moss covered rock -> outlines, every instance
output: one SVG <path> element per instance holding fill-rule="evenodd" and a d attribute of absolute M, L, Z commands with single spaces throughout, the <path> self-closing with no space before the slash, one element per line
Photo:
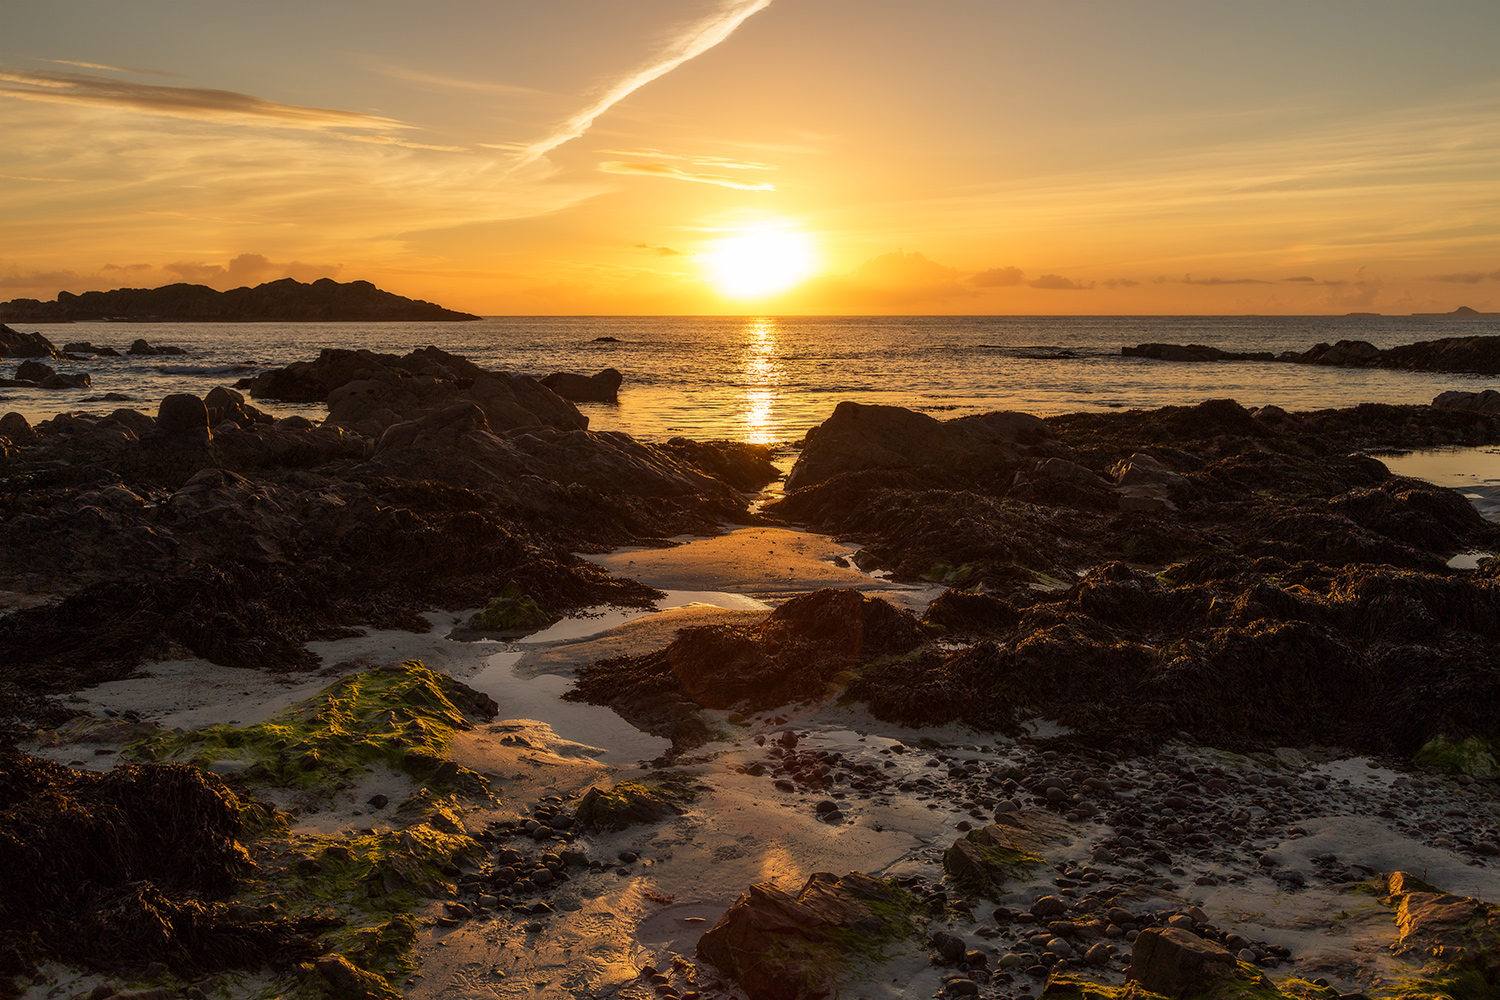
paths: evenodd
<path fill-rule="evenodd" d="M 1027 877 L 1032 870 L 1047 863 L 1038 853 L 1046 846 L 1066 837 L 1065 821 L 1044 810 L 1023 810 L 999 816 L 994 824 L 970 832 L 955 842 L 944 854 L 943 866 L 946 877 L 968 894 L 994 898 L 1003 893 L 1006 882 Z"/>
<path fill-rule="evenodd" d="M 1500 766 L 1497 762 L 1494 744 L 1475 735 L 1455 742 L 1440 734 L 1421 747 L 1414 757 L 1414 763 L 1421 767 L 1453 774 L 1464 774 L 1479 778 L 1500 778 Z"/>
<path fill-rule="evenodd" d="M 484 631 L 529 631 L 543 628 L 557 621 L 558 617 L 547 613 L 536 601 L 516 587 L 508 587 L 499 595 L 492 599 L 484 609 L 472 615 L 468 621 L 468 627 Z"/>
<path fill-rule="evenodd" d="M 630 782 L 622 782 L 608 789 L 590 788 L 581 799 L 576 810 L 576 821 L 585 829 L 597 831 L 623 830 L 631 826 L 656 822 L 682 812 L 681 804 L 688 796 L 680 791 Z"/>
<path fill-rule="evenodd" d="M 860 958 L 875 960 L 888 945 L 915 934 L 917 901 L 896 884 L 853 872 L 841 878 L 828 873 L 814 873 L 795 897 L 766 882 L 752 886 L 699 941 L 696 953 L 738 984 L 751 1000 L 809 1000 L 835 993 Z"/>

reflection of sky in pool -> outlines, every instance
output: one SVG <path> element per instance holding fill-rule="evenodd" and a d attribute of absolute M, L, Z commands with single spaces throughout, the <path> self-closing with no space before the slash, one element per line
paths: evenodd
<path fill-rule="evenodd" d="M 1500 521 L 1500 448 L 1491 446 L 1475 448 L 1449 448 L 1379 456 L 1393 474 L 1422 479 L 1457 490 L 1469 498 L 1486 518 Z"/>

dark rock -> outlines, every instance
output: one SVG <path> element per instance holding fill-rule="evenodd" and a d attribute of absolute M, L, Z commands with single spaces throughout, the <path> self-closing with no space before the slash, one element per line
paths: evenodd
<path fill-rule="evenodd" d="M 621 373 L 613 368 L 607 368 L 592 376 L 572 373 L 555 373 L 540 379 L 541 384 L 565 399 L 576 402 L 618 403 L 618 391 L 623 381 Z"/>
<path fill-rule="evenodd" d="M 38 357 L 57 358 L 59 353 L 51 342 L 39 333 L 22 333 L 0 323 L 0 357 Z M 0 318 L 10 318 L 4 316 L 3 307 L 0 307 Z"/>
<path fill-rule="evenodd" d="M 156 429 L 170 437 L 208 440 L 211 436 L 208 411 L 203 400 L 191 394 L 177 393 L 167 395 L 161 402 L 156 419 Z"/>
<path fill-rule="evenodd" d="M 1170 997 L 1192 996 L 1207 992 L 1217 980 L 1237 978 L 1239 973 L 1236 959 L 1229 951 L 1188 931 L 1175 928 L 1149 928 L 1142 931 L 1134 944 L 1128 977 L 1143 989 Z"/>
<path fill-rule="evenodd" d="M 88 388 L 91 384 L 91 377 L 86 373 L 56 373 L 48 376 L 40 380 L 39 384 L 41 388 L 50 390 L 61 389 L 73 389 Z"/>
<path fill-rule="evenodd" d="M 0 420 L 0 435 L 18 445 L 27 445 L 35 442 L 37 438 L 34 430 L 24 416 L 15 412 L 7 412 Z"/>
<path fill-rule="evenodd" d="M 182 355 L 187 353 L 185 349 L 169 345 L 155 346 L 143 339 L 137 339 L 131 344 L 126 353 L 133 356 L 161 356 Z"/>
<path fill-rule="evenodd" d="M 933 934 L 931 941 L 934 949 L 942 960 L 950 964 L 955 964 L 962 961 L 967 950 L 967 943 L 960 937 L 944 930 L 939 930 Z"/>
<path fill-rule="evenodd" d="M 16 380 L 39 382 L 56 374 L 55 369 L 48 365 L 37 361 L 25 361 L 18 365 L 15 374 Z"/>
<path fill-rule="evenodd" d="M 70 354 L 91 355 L 103 357 L 120 357 L 119 351 L 107 346 L 100 347 L 89 342 L 69 342 L 64 345 L 62 349 L 64 353 Z"/>
<path fill-rule="evenodd" d="M 654 823 L 682 812 L 680 793 L 632 782 L 621 782 L 607 789 L 591 787 L 580 800 L 575 813 L 575 821 L 586 830 L 601 831 L 621 830 L 636 825 Z"/>
<path fill-rule="evenodd" d="M 840 403 L 826 422 L 809 431 L 802 452 L 787 480 L 788 492 L 818 484 L 840 474 L 871 469 L 908 469 L 957 463 L 967 459 L 1004 457 L 1018 453 L 1022 447 L 1051 437 L 1043 421 L 1026 414 L 1005 412 L 962 418 L 947 423 L 900 407 L 860 404 L 846 401 Z"/>

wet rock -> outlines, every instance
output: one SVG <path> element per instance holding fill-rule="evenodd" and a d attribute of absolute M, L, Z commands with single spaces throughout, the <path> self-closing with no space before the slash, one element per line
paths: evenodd
<path fill-rule="evenodd" d="M 1018 413 L 996 413 L 944 422 L 898 407 L 860 404 L 846 401 L 839 403 L 828 420 L 809 432 L 801 454 L 786 483 L 789 491 L 821 483 L 839 474 L 872 469 L 906 469 L 954 464 L 974 456 L 1017 455 L 1024 445 L 1051 437 L 1043 422 L 1032 416 Z"/>
<path fill-rule="evenodd" d="M 156 428 L 163 434 L 172 438 L 207 440 L 212 437 L 207 408 L 202 399 L 191 394 L 176 393 L 167 395 L 160 404 L 156 420 Z"/>
<path fill-rule="evenodd" d="M 19 357 L 41 357 L 54 358 L 59 356 L 55 346 L 46 338 L 39 333 L 23 333 L 0 323 L 0 357 L 6 358 Z"/>
<path fill-rule="evenodd" d="M 62 349 L 64 353 L 71 354 L 92 355 L 102 357 L 120 357 L 119 352 L 112 347 L 95 345 L 90 342 L 67 342 Z"/>
<path fill-rule="evenodd" d="M 153 345 L 143 339 L 137 339 L 131 344 L 126 353 L 133 356 L 159 356 L 182 355 L 187 353 L 185 349 L 169 345 Z"/>
<path fill-rule="evenodd" d="M 591 376 L 562 372 L 549 375 L 540 380 L 541 384 L 563 398 L 575 402 L 593 402 L 618 403 L 618 391 L 623 381 L 621 373 L 613 368 L 607 368 Z"/>
<path fill-rule="evenodd" d="M 932 946 L 939 957 L 946 963 L 955 964 L 962 961 L 967 950 L 967 946 L 962 938 L 947 931 L 940 930 L 932 935 Z"/>
<path fill-rule="evenodd" d="M 1188 931 L 1175 928 L 1161 929 L 1151 928 L 1142 931 L 1134 943 L 1129 974 L 1130 979 L 1140 984 L 1142 989 L 1172 997 L 1180 997 L 1201 994 L 1211 989 L 1216 981 L 1235 978 L 1239 975 L 1236 959 L 1230 952 Z"/>
<path fill-rule="evenodd" d="M 637 824 L 653 823 L 682 812 L 681 793 L 632 782 L 622 782 L 606 789 L 591 787 L 580 800 L 575 813 L 575 821 L 584 829 L 598 831 L 621 830 Z"/>
<path fill-rule="evenodd" d="M 356 967 L 342 955 L 327 955 L 317 959 L 314 965 L 316 972 L 327 984 L 329 994 L 337 1000 L 384 1000 L 391 995 L 391 987 L 383 977 Z"/>
<path fill-rule="evenodd" d="M 848 964 L 867 948 L 873 954 L 889 942 L 914 934 L 913 900 L 899 888 L 856 872 L 840 878 L 827 873 L 814 873 L 795 897 L 765 882 L 751 887 L 700 940 L 696 953 L 737 984 L 751 1000 L 809 1000 L 837 991 Z"/>
<path fill-rule="evenodd" d="M 56 374 L 55 369 L 48 365 L 37 361 L 26 361 L 18 364 L 14 377 L 18 380 L 40 382 Z"/>

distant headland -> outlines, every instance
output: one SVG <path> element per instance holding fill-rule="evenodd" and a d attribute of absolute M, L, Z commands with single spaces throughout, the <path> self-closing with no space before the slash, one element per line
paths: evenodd
<path fill-rule="evenodd" d="M 54 302 L 22 298 L 0 303 L 0 321 L 42 323 L 111 320 L 129 322 L 275 322 L 298 321 L 471 321 L 481 317 L 387 292 L 362 279 L 341 284 L 325 277 L 309 284 L 286 278 L 252 287 L 241 287 L 222 292 L 203 285 L 178 283 L 153 289 L 126 288 L 82 293 L 59 292 Z"/>

